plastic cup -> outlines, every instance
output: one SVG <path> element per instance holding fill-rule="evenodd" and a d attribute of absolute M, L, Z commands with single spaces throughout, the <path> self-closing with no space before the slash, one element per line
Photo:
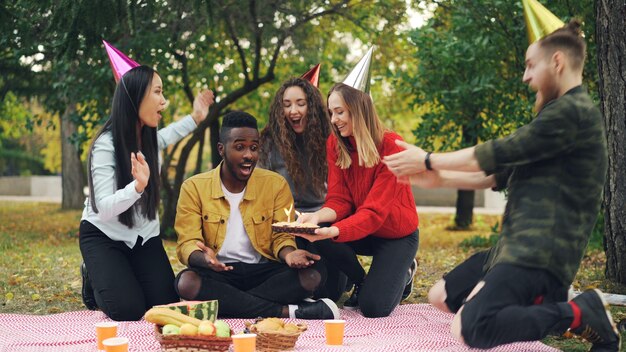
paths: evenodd
<path fill-rule="evenodd" d="M 95 324 L 96 330 L 97 340 L 97 344 L 98 350 L 104 350 L 103 341 L 109 338 L 116 337 L 118 324 L 117 322 L 100 322 Z"/>
<path fill-rule="evenodd" d="M 237 334 L 231 336 L 233 341 L 234 352 L 254 352 L 256 349 L 256 334 Z"/>
<path fill-rule="evenodd" d="M 128 345 L 129 341 L 128 338 L 122 337 L 112 337 L 114 338 L 109 338 L 103 341 L 104 348 L 105 352 L 128 352 Z"/>
<path fill-rule="evenodd" d="M 343 341 L 345 325 L 345 320 L 324 320 L 325 331 L 326 337 L 326 345 L 342 345 Z"/>

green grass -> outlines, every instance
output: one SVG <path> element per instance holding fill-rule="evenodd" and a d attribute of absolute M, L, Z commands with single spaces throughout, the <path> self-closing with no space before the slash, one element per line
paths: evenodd
<path fill-rule="evenodd" d="M 80 296 L 81 285 L 79 267 L 82 260 L 78 246 L 78 228 L 81 211 L 62 211 L 58 204 L 38 203 L 20 203 L 0 202 L 0 313 L 49 314 L 84 309 Z M 465 231 L 451 231 L 447 229 L 452 222 L 452 216 L 439 214 L 420 214 L 420 248 L 418 252 L 419 264 L 414 282 L 414 294 L 404 303 L 426 303 L 428 289 L 446 272 L 452 269 L 475 251 L 489 245 L 501 219 L 497 216 L 477 215 L 472 229 Z M 594 244 L 587 253 L 574 283 L 576 289 L 595 287 L 614 293 L 626 293 L 624 286 L 609 283 L 604 278 L 605 256 Z M 545 338 L 543 343 L 567 351 L 587 351 L 590 345 L 577 338 Z M 176 273 L 183 268 L 175 257 L 175 243 L 166 241 L 165 248 Z M 614 318 L 620 320 L 626 318 L 626 308 L 612 307 Z M 368 266 L 368 261 L 364 260 L 363 265 Z"/>

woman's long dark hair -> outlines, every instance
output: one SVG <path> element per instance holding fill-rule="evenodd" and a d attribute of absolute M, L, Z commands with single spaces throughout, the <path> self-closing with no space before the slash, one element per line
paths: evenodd
<path fill-rule="evenodd" d="M 319 90 L 308 81 L 301 78 L 294 78 L 286 81 L 277 91 L 271 104 L 268 123 L 261 133 L 261 146 L 260 161 L 265 165 L 269 165 L 269 148 L 277 148 L 284 160 L 287 170 L 293 181 L 296 190 L 301 190 L 306 188 L 309 181 L 313 190 L 319 197 L 326 192 L 325 184 L 327 176 L 326 147 L 326 140 L 330 133 L 330 124 L 323 98 Z M 296 134 L 284 117 L 283 97 L 286 90 L 295 86 L 300 87 L 305 94 L 307 105 L 306 127 L 302 135 L 304 146 L 307 150 L 308 159 L 305 165 L 301 165 L 296 147 Z M 310 175 L 311 179 L 307 180 L 306 174 Z"/>
<path fill-rule="evenodd" d="M 110 117 L 94 138 L 88 154 L 88 178 L 91 206 L 95 213 L 99 213 L 96 206 L 92 172 L 92 155 L 95 142 L 102 134 L 110 131 L 113 139 L 115 158 L 115 174 L 117 189 L 121 189 L 134 180 L 131 171 L 131 165 L 130 156 L 131 152 L 142 152 L 149 166 L 150 172 L 149 182 L 140 199 L 135 205 L 119 215 L 118 220 L 130 228 L 134 226 L 134 216 L 135 210 L 151 220 L 155 220 L 160 199 L 159 192 L 158 154 L 157 129 L 144 125 L 141 129 L 138 111 L 143 99 L 150 88 L 155 72 L 152 68 L 145 66 L 139 66 L 132 69 L 122 76 L 116 87 L 112 102 Z M 142 145 L 137 145 L 140 140 Z"/>

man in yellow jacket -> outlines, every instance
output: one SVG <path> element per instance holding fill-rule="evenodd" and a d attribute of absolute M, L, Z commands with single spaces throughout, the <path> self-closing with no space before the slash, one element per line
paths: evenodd
<path fill-rule="evenodd" d="M 217 148 L 224 161 L 211 171 L 191 177 L 183 183 L 178 203 L 175 227 L 178 237 L 177 253 L 180 261 L 189 267 L 176 276 L 175 286 L 180 297 L 187 300 L 219 300 L 219 315 L 223 317 L 245 318 L 264 317 L 285 317 L 305 319 L 335 319 L 339 316 L 336 304 L 327 298 L 314 301 L 306 299 L 325 281 L 326 271 L 318 262 L 319 256 L 297 248 L 293 236 L 286 233 L 273 233 L 271 223 L 287 220 L 286 210 L 292 208 L 293 198 L 286 180 L 278 174 L 264 169 L 255 169 L 259 151 L 259 135 L 256 119 L 248 113 L 235 110 L 224 117 Z"/>

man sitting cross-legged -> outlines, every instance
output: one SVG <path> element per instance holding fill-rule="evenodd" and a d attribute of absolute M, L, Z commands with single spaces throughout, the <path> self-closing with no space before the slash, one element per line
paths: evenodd
<path fill-rule="evenodd" d="M 180 297 L 187 300 L 219 300 L 219 315 L 225 317 L 250 318 L 259 317 L 285 317 L 305 319 L 335 319 L 339 316 L 337 306 L 330 299 L 306 300 L 325 281 L 326 271 L 318 262 L 319 256 L 297 248 L 293 236 L 286 233 L 273 233 L 271 225 L 275 222 L 288 220 L 284 210 L 291 208 L 293 201 L 289 186 L 283 177 L 271 171 L 255 168 L 259 151 L 259 134 L 255 118 L 244 112 L 236 111 L 225 115 L 220 131 L 219 152 L 224 161 L 211 171 L 191 177 L 183 183 L 178 203 L 175 227 L 178 237 L 177 253 L 179 260 L 189 267 L 177 275 L 175 285 Z"/>

